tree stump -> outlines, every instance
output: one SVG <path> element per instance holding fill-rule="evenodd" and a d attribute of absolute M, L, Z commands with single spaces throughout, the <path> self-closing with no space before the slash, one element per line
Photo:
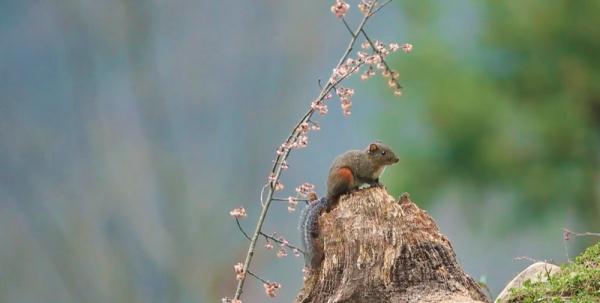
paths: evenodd
<path fill-rule="evenodd" d="M 375 187 L 357 191 L 341 197 L 337 206 L 328 213 L 322 214 L 319 218 L 319 237 L 324 249 L 324 258 L 320 266 L 308 272 L 303 287 L 294 301 L 298 303 L 341 302 L 490 302 L 476 283 L 461 268 L 450 243 L 446 237 L 440 233 L 437 226 L 431 217 L 409 200 L 408 194 L 403 194 L 397 202 L 384 188 Z"/>

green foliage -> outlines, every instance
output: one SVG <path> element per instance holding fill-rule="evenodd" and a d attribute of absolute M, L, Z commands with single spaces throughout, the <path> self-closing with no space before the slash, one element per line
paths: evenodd
<path fill-rule="evenodd" d="M 562 266 L 560 271 L 544 282 L 531 283 L 529 280 L 525 282 L 522 288 L 512 290 L 510 302 L 600 302 L 600 242 L 586 250 L 572 263 L 568 263 Z"/>
<path fill-rule="evenodd" d="M 467 204 L 465 210 L 480 214 L 486 201 L 500 201 L 510 209 L 505 216 L 498 214 L 496 223 L 508 229 L 515 220 L 534 223 L 555 213 L 573 210 L 586 230 L 600 230 L 600 198 L 595 188 L 599 182 L 600 158 L 600 59 L 600 30 L 595 17 L 600 15 L 600 1 L 542 1 L 520 2 L 482 2 L 462 8 L 440 2 L 417 1 L 404 4 L 401 10 L 408 20 L 409 36 L 406 40 L 415 44 L 414 52 L 392 64 L 399 67 L 406 90 L 400 113 L 388 110 L 383 114 L 382 127 L 391 145 L 398 146 L 403 169 L 392 171 L 390 184 L 397 184 L 399 191 L 408 191 L 422 202 L 454 199 Z M 463 23 L 455 28 L 444 26 L 447 24 Z M 461 22 L 442 20 L 462 18 Z M 471 216 L 476 220 L 482 216 Z"/>

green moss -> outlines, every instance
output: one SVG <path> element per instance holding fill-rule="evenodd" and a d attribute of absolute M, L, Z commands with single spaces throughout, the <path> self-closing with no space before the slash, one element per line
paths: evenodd
<path fill-rule="evenodd" d="M 581 255 L 576 258 L 575 262 L 564 264 L 559 272 L 544 282 L 532 283 L 527 280 L 521 288 L 512 290 L 510 302 L 579 302 L 600 302 L 600 242 L 585 250 Z"/>

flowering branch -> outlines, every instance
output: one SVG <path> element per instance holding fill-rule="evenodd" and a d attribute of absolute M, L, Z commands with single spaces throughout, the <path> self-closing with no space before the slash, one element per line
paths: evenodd
<path fill-rule="evenodd" d="M 397 75 L 384 60 L 385 56 L 399 48 L 396 44 L 390 44 L 389 50 L 378 41 L 372 42 L 365 32 L 364 27 L 369 18 L 390 2 L 389 0 L 380 5 L 377 0 L 362 0 L 358 6 L 363 15 L 362 19 L 356 29 L 352 30 L 344 18 L 350 6 L 343 0 L 336 0 L 335 4 L 331 6 L 331 12 L 340 18 L 350 33 L 351 39 L 324 87 L 319 80 L 320 92 L 308 110 L 295 125 L 285 140 L 276 151 L 276 157 L 266 184 L 262 189 L 260 195 L 260 200 L 262 208 L 252 236 L 245 232 L 238 219 L 246 216 L 245 210 L 241 207 L 233 210 L 230 214 L 235 217 L 237 226 L 242 233 L 250 242 L 244 263 L 239 263 L 234 266 L 237 276 L 238 283 L 233 299 L 224 298 L 222 302 L 230 302 L 239 303 L 247 273 L 263 282 L 267 296 L 275 296 L 275 291 L 281 287 L 279 283 L 267 281 L 252 274 L 249 270 L 255 251 L 256 245 L 259 237 L 263 236 L 267 242 L 266 247 L 272 249 L 271 241 L 278 243 L 280 247 L 277 256 L 286 256 L 285 246 L 291 248 L 296 256 L 303 251 L 287 242 L 287 240 L 268 235 L 262 232 L 262 228 L 272 201 L 289 201 L 288 211 L 293 212 L 298 201 L 310 202 L 316 200 L 316 196 L 313 185 L 306 183 L 297 188 L 298 195 L 308 199 L 299 199 L 298 196 L 285 199 L 274 197 L 274 192 L 283 190 L 284 186 L 279 180 L 283 171 L 288 168 L 287 159 L 292 149 L 299 149 L 305 147 L 308 141 L 307 132 L 319 130 L 319 126 L 310 119 L 316 112 L 324 116 L 328 111 L 325 101 L 331 98 L 331 93 L 333 89 L 340 99 L 344 116 L 350 115 L 351 102 L 350 98 L 354 93 L 353 89 L 338 86 L 342 81 L 359 70 L 365 64 L 370 65 L 369 75 L 374 73 L 372 69 L 374 64 L 380 69 L 385 66 L 385 72 L 392 75 Z M 375 53 L 371 55 L 359 51 L 357 60 L 349 57 L 360 34 L 364 36 Z M 393 76 L 395 93 L 398 96 L 401 87 L 397 81 L 397 77 Z"/>

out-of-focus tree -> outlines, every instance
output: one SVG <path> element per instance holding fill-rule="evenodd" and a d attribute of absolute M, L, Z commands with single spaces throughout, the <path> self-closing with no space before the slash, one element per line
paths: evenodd
<path fill-rule="evenodd" d="M 507 231 L 514 222 L 528 221 L 533 222 L 560 212 L 572 212 L 583 228 L 600 231 L 600 56 L 600 29 L 597 25 L 597 17 L 600 13 L 600 1 L 540 1 L 465 3 L 463 9 L 440 2 L 418 1 L 397 6 L 407 19 L 408 39 L 415 42 L 415 50 L 410 60 L 401 58 L 395 63 L 402 71 L 407 94 L 402 112 L 386 111 L 381 127 L 406 161 L 401 162 L 402 169 L 391 171 L 389 177 L 403 190 L 417 196 L 416 200 L 422 202 L 453 199 L 462 201 L 473 214 L 483 211 L 498 210 L 496 223 L 500 230 Z M 491 216 L 472 216 L 475 223 Z M 460 18 L 463 22 L 445 22 L 452 18 Z M 502 207 L 489 207 L 495 203 L 503 203 Z"/>

